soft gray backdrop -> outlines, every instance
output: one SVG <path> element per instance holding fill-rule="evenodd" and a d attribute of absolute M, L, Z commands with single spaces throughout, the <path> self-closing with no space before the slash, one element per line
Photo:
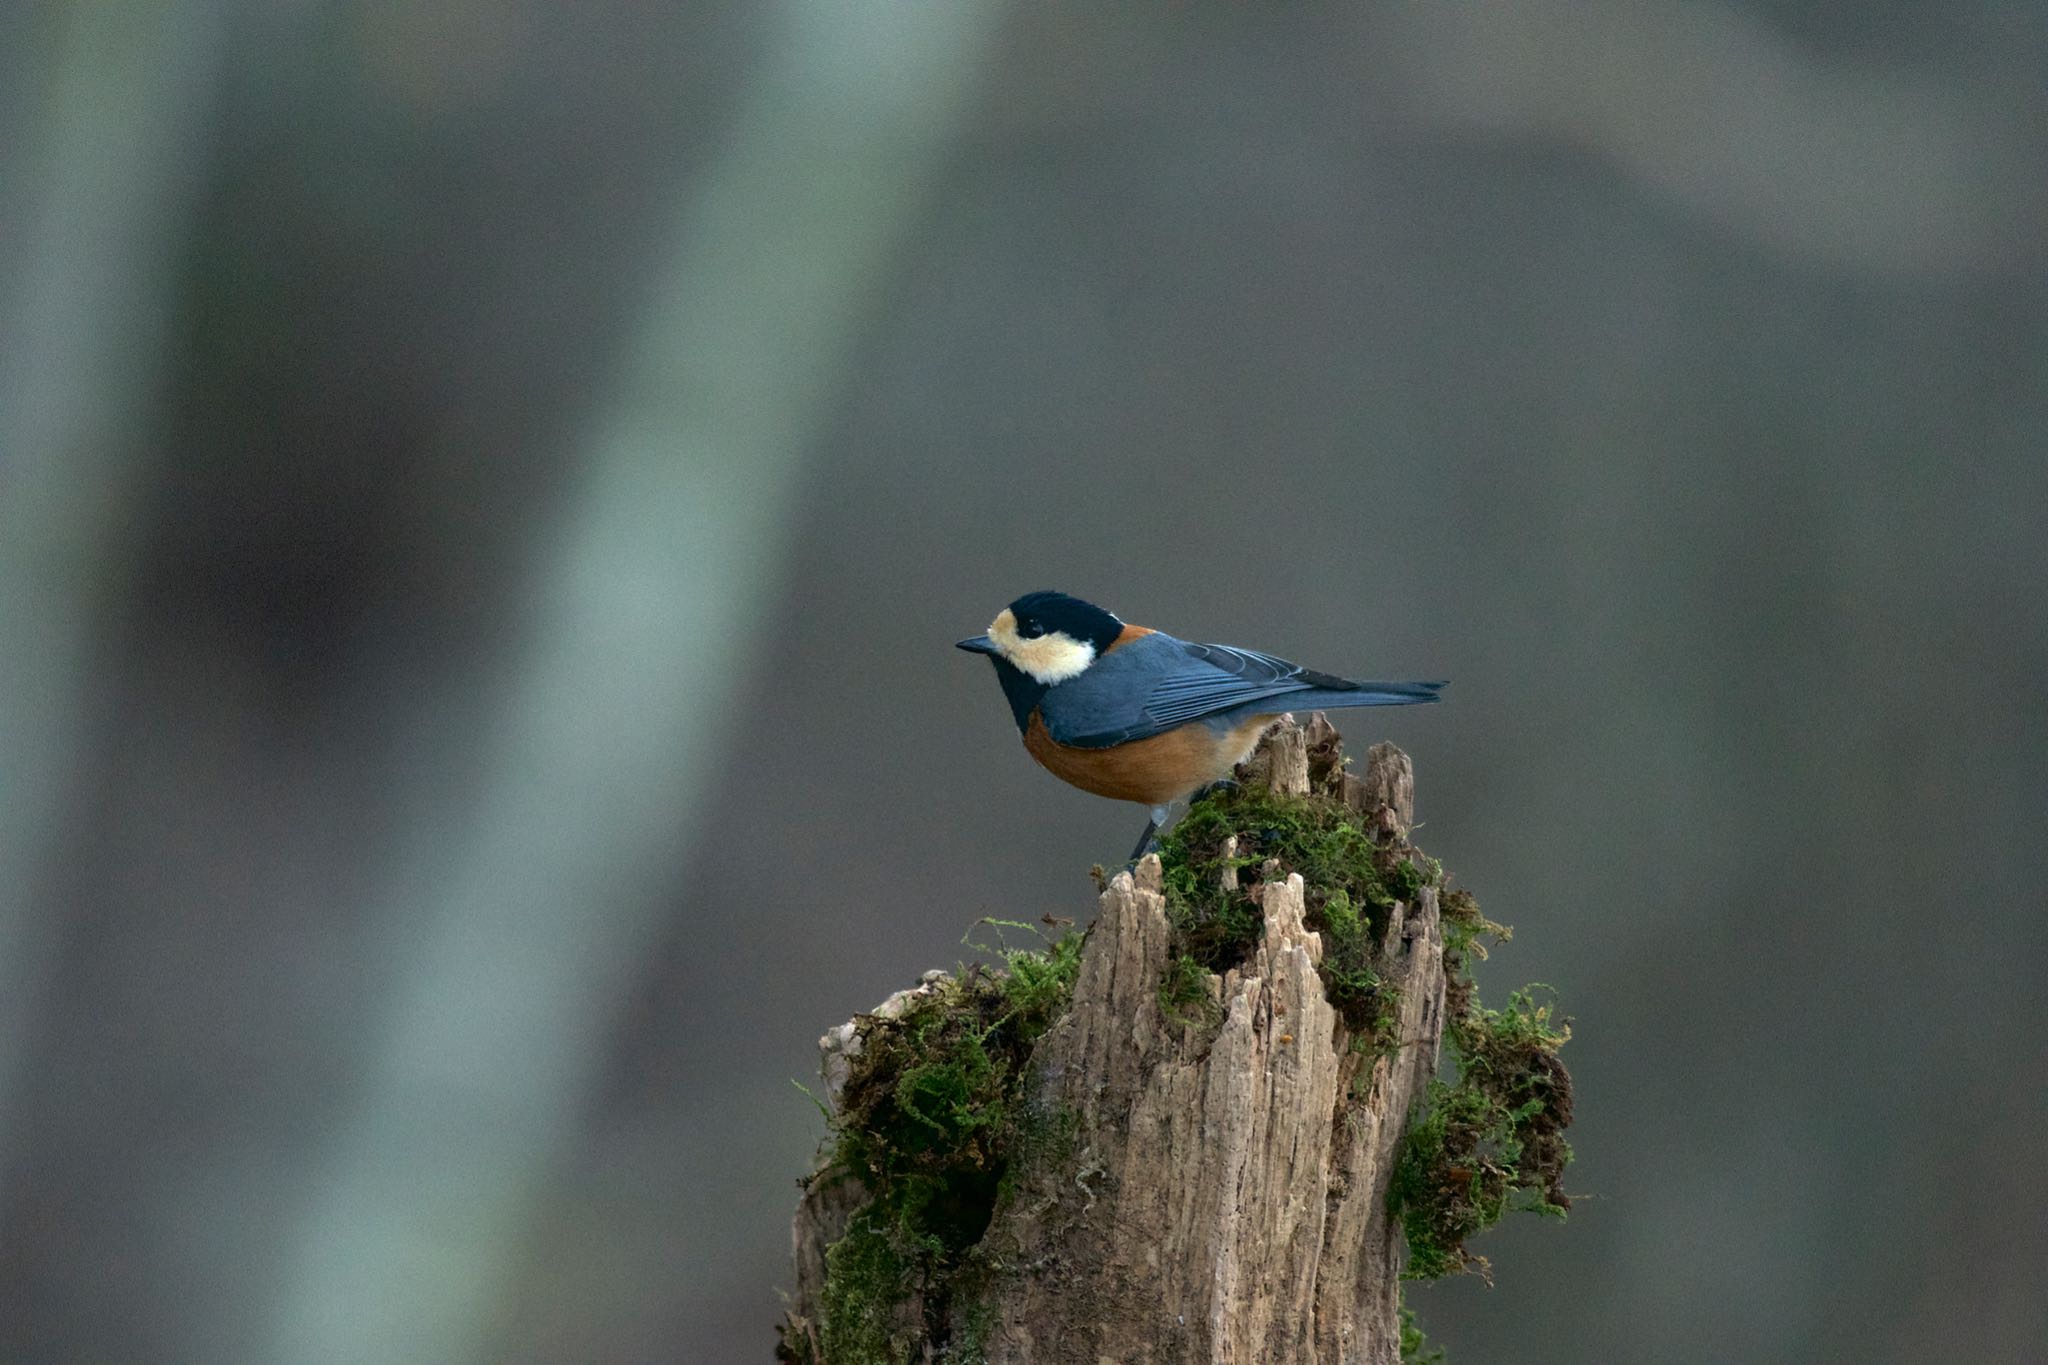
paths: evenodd
<path fill-rule="evenodd" d="M 1087 865 L 1122 853 L 1143 816 L 1062 788 L 1023 757 L 986 666 L 949 648 L 1022 590 L 1064 587 L 1140 621 L 1360 674 L 1452 677 L 1449 705 L 1352 721 L 1415 755 L 1424 840 L 1518 936 L 1482 970 L 1488 992 L 1547 980 L 1577 1021 L 1576 1211 L 1488 1237 L 1497 1272 L 1412 1296 L 1454 1362 L 2028 1360 L 2048 1351 L 2048 1054 L 2042 1042 L 2048 429 L 2048 22 L 2035 4 L 1511 3 L 1474 7 L 644 4 L 47 0 L 0 16 L 0 1241 L 0 1358 L 26 1362 L 722 1362 L 766 1359 L 795 1188 L 820 1126 L 798 1091 L 821 1029 L 963 954 L 977 916 L 1088 915 Z"/>

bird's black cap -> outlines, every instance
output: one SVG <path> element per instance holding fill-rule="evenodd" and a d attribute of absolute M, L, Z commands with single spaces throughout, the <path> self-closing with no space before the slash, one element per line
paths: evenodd
<path fill-rule="evenodd" d="M 1098 652 L 1105 650 L 1120 636 L 1124 623 L 1112 613 L 1085 601 L 1057 591 L 1045 590 L 1025 594 L 1011 603 L 1009 609 L 1016 621 L 1019 633 L 1028 638 L 1057 631 L 1095 646 Z"/>

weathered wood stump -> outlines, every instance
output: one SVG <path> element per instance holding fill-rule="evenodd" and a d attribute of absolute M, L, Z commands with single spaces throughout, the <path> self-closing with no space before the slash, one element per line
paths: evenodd
<path fill-rule="evenodd" d="M 1370 1038 L 1355 1033 L 1325 991 L 1323 936 L 1309 929 L 1305 882 L 1270 865 L 1242 870 L 1264 923 L 1244 960 L 1199 982 L 1208 997 L 1196 1020 L 1169 1005 L 1161 984 L 1179 963 L 1158 856 L 1110 879 L 1080 958 L 1069 1006 L 1035 1041 L 1021 1086 L 1038 1113 L 1058 1116 L 1058 1137 L 1011 1159 L 986 1231 L 972 1249 L 973 1283 L 940 1302 L 923 1282 L 903 1285 L 886 1308 L 889 1329 L 862 1337 L 884 1359 L 1027 1365 L 1242 1362 L 1246 1365 L 1391 1365 L 1399 1360 L 1399 1228 L 1388 1212 L 1388 1191 L 1406 1126 L 1437 1070 L 1445 1001 L 1444 940 L 1435 885 L 1421 885 L 1387 912 L 1371 968 L 1389 989 Z M 1336 732 L 1318 715 L 1306 727 L 1282 721 L 1239 775 L 1284 796 L 1320 795 L 1349 805 L 1389 858 L 1401 855 L 1413 817 L 1413 774 L 1406 755 L 1387 743 L 1372 748 L 1362 777 L 1343 771 Z M 825 1365 L 881 1365 L 834 1349 L 829 1291 L 827 1254 L 868 1196 L 857 1173 L 827 1169 L 810 1182 L 794 1222 L 796 1285 L 784 1330 L 783 1358 Z M 904 1015 L 944 983 L 931 980 L 823 1039 L 830 1103 L 876 1020 Z"/>

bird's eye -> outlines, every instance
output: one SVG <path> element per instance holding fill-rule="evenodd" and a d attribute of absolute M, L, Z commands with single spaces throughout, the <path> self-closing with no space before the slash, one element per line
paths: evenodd
<path fill-rule="evenodd" d="M 1027 620 L 1019 624 L 1018 633 L 1022 638 L 1031 639 L 1039 638 L 1047 632 L 1043 623 L 1033 620 Z"/>

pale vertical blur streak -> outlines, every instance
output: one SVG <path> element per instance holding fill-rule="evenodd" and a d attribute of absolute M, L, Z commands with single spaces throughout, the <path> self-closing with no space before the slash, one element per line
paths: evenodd
<path fill-rule="evenodd" d="M 971 91 L 997 6 L 897 0 L 846 7 L 792 3 L 717 160 L 695 186 L 612 398 L 587 441 L 584 481 L 540 574 L 530 649 L 500 720 L 482 799 L 457 846 L 419 848 L 390 891 L 395 1004 L 382 1029 L 361 1106 L 313 1170 L 270 1360 L 456 1362 L 479 1357 L 522 1226 L 597 1066 L 605 1029 L 660 909 L 648 886 L 674 854 L 679 814 L 690 809 L 702 760 L 747 641 L 746 622 L 776 585 L 797 465 L 835 386 L 866 293 L 922 202 L 924 184 Z"/>
<path fill-rule="evenodd" d="M 210 0 L 125 6 L 79 1 L 47 10 L 42 80 L 13 112 L 27 125 L 5 157 L 10 163 L 0 197 L 0 344 L 0 1166 L 10 1155 L 15 1112 L 8 1093 L 40 991 L 49 933 L 34 909 L 35 873 L 72 763 L 87 679 L 89 635 L 118 570 L 123 524 L 138 477 L 142 425 L 162 361 L 170 259 L 178 248 L 203 156 L 204 119 L 219 60 L 219 9 Z"/>

